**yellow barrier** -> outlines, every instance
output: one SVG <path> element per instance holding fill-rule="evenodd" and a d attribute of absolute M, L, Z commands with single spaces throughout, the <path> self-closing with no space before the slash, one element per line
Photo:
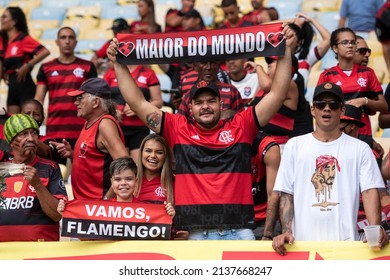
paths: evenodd
<path fill-rule="evenodd" d="M 121 241 L 117 242 L 111 241 L 63 241 L 61 242 L 6 242 L 0 243 L 0 259 L 7 260 L 39 259 L 74 260 L 189 260 L 367 260 L 371 259 L 384 260 L 390 260 L 390 245 L 386 246 L 383 250 L 376 252 L 369 249 L 367 244 L 356 241 L 324 242 L 309 242 L 297 241 L 291 246 L 287 245 L 288 254 L 282 257 L 273 251 L 270 241 Z"/>

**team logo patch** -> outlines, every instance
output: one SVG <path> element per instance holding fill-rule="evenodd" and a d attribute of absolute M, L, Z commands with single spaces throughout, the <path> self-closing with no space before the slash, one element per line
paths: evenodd
<path fill-rule="evenodd" d="M 219 141 L 224 143 L 226 144 L 234 141 L 234 138 L 230 130 L 228 131 L 222 131 L 220 132 Z"/>
<path fill-rule="evenodd" d="M 329 90 L 330 89 L 332 88 L 332 84 L 330 83 L 326 83 L 324 86 L 324 88 Z"/>
<path fill-rule="evenodd" d="M 14 183 L 14 189 L 15 193 L 19 193 L 21 190 L 23 186 L 23 182 L 19 181 L 18 181 Z"/>
<path fill-rule="evenodd" d="M 128 56 L 132 53 L 135 48 L 135 47 L 134 43 L 130 42 L 120 42 L 118 47 L 118 51 L 123 55 L 127 57 Z"/>
<path fill-rule="evenodd" d="M 283 41 L 284 37 L 284 36 L 282 32 L 279 32 L 275 33 L 269 33 L 267 37 L 267 41 L 274 47 L 276 47 Z"/>

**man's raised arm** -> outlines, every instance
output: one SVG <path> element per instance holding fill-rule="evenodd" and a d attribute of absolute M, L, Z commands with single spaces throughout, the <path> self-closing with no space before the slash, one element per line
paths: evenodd
<path fill-rule="evenodd" d="M 288 90 L 290 85 L 292 69 L 292 51 L 297 41 L 296 35 L 294 31 L 286 24 L 288 23 L 283 23 L 283 32 L 285 37 L 286 43 L 285 54 L 283 57 L 279 57 L 278 60 L 275 72 L 275 76 L 273 80 L 270 92 L 256 105 L 256 114 L 260 125 L 262 126 L 266 125 L 269 121 L 277 112 L 281 107 L 283 103 L 287 96 Z"/>
<path fill-rule="evenodd" d="M 149 102 L 145 99 L 143 94 L 132 77 L 126 65 L 119 64 L 116 60 L 116 57 L 118 45 L 118 40 L 115 38 L 113 38 L 107 51 L 107 55 L 110 61 L 113 63 L 118 84 L 121 93 L 125 101 L 141 120 L 152 130 L 157 133 L 159 133 L 161 128 L 162 111 L 158 108 Z"/>

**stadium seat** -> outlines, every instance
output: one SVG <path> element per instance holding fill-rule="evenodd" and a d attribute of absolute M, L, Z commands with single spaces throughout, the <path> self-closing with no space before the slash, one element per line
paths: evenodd
<path fill-rule="evenodd" d="M 11 2 L 11 0 L 0 0 L 0 7 L 7 7 L 9 2 Z"/>
<path fill-rule="evenodd" d="M 283 19 L 294 18 L 296 14 L 297 13 L 301 11 L 301 3 L 297 1 L 287 0 L 282 1 L 280 0 L 268 0 L 267 2 L 267 6 L 271 7 L 275 7 L 277 10 L 279 15 L 279 19 Z"/>
<path fill-rule="evenodd" d="M 320 68 L 322 71 L 332 67 L 336 65 L 337 65 L 338 61 L 335 57 L 335 54 L 330 48 L 327 53 L 325 55 L 321 60 L 321 66 Z"/>
<path fill-rule="evenodd" d="M 59 21 L 55 19 L 51 20 L 50 20 L 31 19 L 30 19 L 28 23 L 29 24 L 29 28 L 34 29 L 40 29 L 55 28 L 59 26 Z"/>
<path fill-rule="evenodd" d="M 95 51 L 101 48 L 106 41 L 105 39 L 101 40 L 97 39 L 91 39 L 89 40 L 85 39 L 81 39 L 83 40 L 78 40 L 77 47 L 76 45 L 75 52 L 77 54 L 93 54 L 94 52 Z"/>
<path fill-rule="evenodd" d="M 378 79 L 381 84 L 386 84 L 390 81 L 388 79 L 387 67 L 384 59 L 383 56 L 371 56 L 369 60 L 369 64 L 368 66 L 372 68 L 375 72 Z"/>
<path fill-rule="evenodd" d="M 44 7 L 51 7 L 60 8 L 62 9 L 74 6 L 78 6 L 80 1 L 81 0 L 66 0 L 62 1 L 54 0 L 41 0 L 41 6 Z"/>
<path fill-rule="evenodd" d="M 38 40 L 40 40 L 42 34 L 44 30 L 51 28 L 58 28 L 59 24 L 58 20 L 42 20 L 36 19 L 34 20 L 29 20 L 29 32 L 31 36 Z"/>
<path fill-rule="evenodd" d="M 79 37 L 79 40 L 84 39 L 91 39 L 108 40 L 113 38 L 113 33 L 111 30 L 107 30 L 107 28 L 102 28 L 98 27 L 96 28 L 90 29 L 86 32 L 82 32 Z"/>
<path fill-rule="evenodd" d="M 98 28 L 102 30 L 106 30 L 112 27 L 113 21 L 113 19 L 109 18 L 110 19 L 106 19 L 102 18 L 103 19 L 100 19 Z M 113 34 L 111 30 L 108 30 L 112 33 L 110 34 Z"/>
<path fill-rule="evenodd" d="M 17 6 L 21 8 L 25 14 L 27 19 L 28 18 L 29 18 L 32 10 L 40 5 L 40 3 L 39 1 L 23 0 L 16 0 L 9 2 L 7 6 Z"/>
<path fill-rule="evenodd" d="M 164 90 L 170 90 L 172 85 L 171 78 L 170 80 L 169 76 L 164 73 L 158 73 L 156 74 L 159 80 L 161 89 Z"/>
<path fill-rule="evenodd" d="M 31 11 L 30 20 L 57 20 L 60 24 L 63 20 L 65 17 L 65 10 L 52 7 L 36 7 Z"/>
<path fill-rule="evenodd" d="M 67 19 L 79 18 L 86 19 L 91 18 L 96 19 L 100 19 L 101 12 L 102 8 L 99 6 L 74 6 L 68 8 L 66 13 L 65 16 Z"/>
<path fill-rule="evenodd" d="M 378 56 L 383 57 L 383 48 L 380 42 L 376 39 L 366 39 L 367 44 L 372 51 L 371 56 L 371 57 Z"/>
<path fill-rule="evenodd" d="M 331 32 L 338 28 L 338 24 L 339 22 L 340 16 L 338 11 L 326 11 L 328 12 L 324 12 L 318 13 L 318 18 L 317 20 L 330 32 Z"/>
<path fill-rule="evenodd" d="M 161 90 L 170 90 L 172 85 L 171 78 L 170 80 L 169 76 L 164 73 L 156 73 L 160 83 L 160 86 Z M 170 99 L 170 93 L 166 93 L 162 92 L 162 97 L 164 102 L 169 103 Z"/>
<path fill-rule="evenodd" d="M 57 38 L 57 36 L 58 28 L 48 28 L 44 30 L 41 35 L 40 39 L 43 40 L 56 40 Z"/>
<path fill-rule="evenodd" d="M 117 5 L 117 1 L 115 0 L 79 0 L 79 5 L 82 6 L 98 6 L 102 8 L 102 10 L 105 9 L 112 8 L 112 7 Z"/>
<path fill-rule="evenodd" d="M 120 6 L 127 5 L 131 5 L 135 4 L 135 5 L 137 4 L 137 0 L 117 0 L 117 5 L 122 5 Z"/>
<path fill-rule="evenodd" d="M 321 11 L 319 12 L 326 11 L 339 11 L 341 3 L 341 0 L 329 0 L 325 1 L 311 0 L 304 0 L 302 3 L 302 10 L 304 13 L 316 11 Z"/>
<path fill-rule="evenodd" d="M 56 44 L 55 40 L 40 40 L 40 43 L 46 47 L 50 52 L 50 55 L 43 60 L 42 62 L 46 62 L 58 57 L 59 55 L 59 49 L 57 45 Z M 35 67 L 34 68 L 35 70 Z"/>
<path fill-rule="evenodd" d="M 65 19 L 62 24 L 62 26 L 69 26 L 75 29 L 77 29 L 78 33 L 78 38 L 79 38 L 83 37 L 85 33 L 89 31 L 91 29 L 97 28 L 97 27 L 99 23 L 99 19 L 91 18 L 72 18 L 70 19 Z"/>
<path fill-rule="evenodd" d="M 157 0 L 155 3 L 156 6 L 169 4 L 169 5 L 173 6 L 177 8 L 180 8 L 181 6 L 181 0 Z"/>
<path fill-rule="evenodd" d="M 103 10 L 102 13 L 101 18 L 106 19 L 113 19 L 121 17 L 129 19 L 135 19 L 139 17 L 138 12 L 137 6 L 133 4 L 133 5 L 114 6 L 113 8 Z"/>

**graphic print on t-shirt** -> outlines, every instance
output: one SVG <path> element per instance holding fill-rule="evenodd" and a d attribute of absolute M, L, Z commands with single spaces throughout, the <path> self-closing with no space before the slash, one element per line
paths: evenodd
<path fill-rule="evenodd" d="M 335 206 L 339 204 L 338 202 L 330 202 L 334 180 L 336 175 L 336 168 L 340 173 L 340 167 L 336 158 L 332 156 L 328 155 L 321 155 L 316 160 L 316 168 L 311 180 L 312 183 L 315 189 L 315 194 L 318 202 L 312 205 L 314 207 L 328 208 L 330 212 L 331 211 L 327 206 Z"/>

